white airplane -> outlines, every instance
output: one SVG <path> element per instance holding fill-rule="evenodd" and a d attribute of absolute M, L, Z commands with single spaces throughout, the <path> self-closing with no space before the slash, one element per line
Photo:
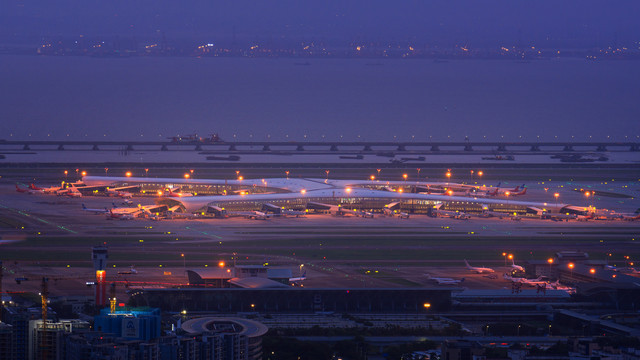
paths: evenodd
<path fill-rule="evenodd" d="M 167 194 L 164 196 L 171 197 L 187 197 L 194 196 L 194 194 L 193 193 L 183 192 L 181 191 L 177 192 L 173 192 L 174 189 L 172 188 L 167 188 L 168 194 Z"/>
<path fill-rule="evenodd" d="M 466 265 L 467 268 L 471 271 L 475 272 L 479 274 L 486 273 L 494 273 L 495 271 L 494 269 L 483 267 L 473 267 L 469 264 L 467 260 L 465 259 L 464 261 Z"/>
<path fill-rule="evenodd" d="M 467 220 L 471 218 L 471 216 L 470 215 L 463 212 L 457 211 L 451 211 L 436 209 L 433 210 L 437 216 L 442 216 L 460 220 Z"/>
<path fill-rule="evenodd" d="M 516 265 L 514 259 L 512 259 L 512 261 L 511 268 L 517 271 L 525 272 L 525 270 L 522 266 L 518 265 Z"/>
<path fill-rule="evenodd" d="M 269 214 L 268 214 L 261 211 L 228 211 L 226 212 L 227 216 L 239 216 L 254 220 L 266 220 L 273 215 Z"/>
<path fill-rule="evenodd" d="M 289 282 L 294 283 L 302 282 L 302 281 L 306 280 L 306 271 L 299 277 L 289 278 Z"/>
<path fill-rule="evenodd" d="M 132 198 L 133 194 L 129 192 L 117 190 L 115 189 L 107 189 L 106 192 L 108 196 L 113 197 L 119 197 L 123 198 L 128 199 Z"/>
<path fill-rule="evenodd" d="M 281 213 L 283 216 L 292 216 L 299 217 L 307 215 L 307 211 L 294 210 L 290 209 L 283 209 L 282 208 Z"/>
<path fill-rule="evenodd" d="M 427 273 L 427 278 L 436 282 L 437 284 L 442 285 L 456 285 L 461 283 L 464 282 L 465 278 L 457 279 L 450 278 L 432 277 L 428 274 Z"/>
<path fill-rule="evenodd" d="M 58 195 L 62 195 L 72 197 L 82 197 L 82 193 L 74 186 L 72 186 L 68 188 L 65 193 L 60 194 Z"/>
<path fill-rule="evenodd" d="M 114 213 L 112 208 L 109 213 L 108 215 L 107 213 L 107 219 L 110 220 L 116 219 L 121 220 L 133 220 L 134 218 L 134 214 L 132 213 Z"/>
<path fill-rule="evenodd" d="M 539 285 L 547 285 L 548 283 L 547 281 L 541 280 L 544 278 L 541 276 L 535 279 L 528 279 L 524 278 L 512 277 L 508 274 L 504 274 L 504 278 L 513 282 L 534 286 Z"/>
<path fill-rule="evenodd" d="M 89 212 L 95 214 L 105 214 L 109 212 L 109 210 L 105 207 L 104 209 L 100 209 L 94 208 L 96 209 L 88 208 L 86 207 L 84 203 L 82 205 L 82 210 L 86 212 Z"/>
<path fill-rule="evenodd" d="M 61 187 L 57 187 L 41 188 L 36 186 L 32 183 L 30 184 L 29 185 L 29 189 L 32 190 L 37 191 L 41 191 L 46 194 L 49 194 L 54 193 L 59 190 L 63 188 Z"/>

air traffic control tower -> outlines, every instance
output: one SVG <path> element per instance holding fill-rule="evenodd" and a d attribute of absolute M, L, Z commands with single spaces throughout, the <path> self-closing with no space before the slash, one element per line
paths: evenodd
<path fill-rule="evenodd" d="M 108 255 L 107 248 L 103 246 L 97 246 L 92 248 L 92 258 L 94 265 L 94 269 L 96 272 L 95 297 L 95 307 L 102 307 L 106 306 L 107 301 L 106 292 L 106 270 Z"/>

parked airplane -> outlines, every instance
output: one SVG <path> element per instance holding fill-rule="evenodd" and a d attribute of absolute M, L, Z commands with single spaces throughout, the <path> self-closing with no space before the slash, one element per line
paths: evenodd
<path fill-rule="evenodd" d="M 517 271 L 524 272 L 525 272 L 525 270 L 522 266 L 518 265 L 516 265 L 514 259 L 512 259 L 512 261 L 511 268 Z"/>
<path fill-rule="evenodd" d="M 44 193 L 43 191 L 39 190 L 34 190 L 27 188 L 28 189 L 20 188 L 18 184 L 15 184 L 16 190 L 17 192 L 21 193 L 25 193 L 31 195 L 36 194 L 40 194 Z"/>
<path fill-rule="evenodd" d="M 97 209 L 87 208 L 83 202 L 82 206 L 82 210 L 88 212 L 90 212 L 94 214 L 105 214 L 109 212 L 109 211 L 106 207 L 103 209 Z"/>
<path fill-rule="evenodd" d="M 123 220 L 132 220 L 135 218 L 134 217 L 133 213 L 114 213 L 112 208 L 109 213 L 108 215 L 107 213 L 107 219 L 110 220 L 114 219 Z"/>
<path fill-rule="evenodd" d="M 268 214 L 260 211 L 226 211 L 226 215 L 229 216 L 239 216 L 254 220 L 267 220 L 270 216 L 271 218 L 272 214 Z"/>
<path fill-rule="evenodd" d="M 62 187 L 54 187 L 42 188 L 35 186 L 32 182 L 29 186 L 29 189 L 39 191 L 41 191 L 46 194 L 54 193 L 57 191 L 62 189 Z"/>
<path fill-rule="evenodd" d="M 464 261 L 466 265 L 467 268 L 471 271 L 475 272 L 479 274 L 486 273 L 494 273 L 495 271 L 494 269 L 483 267 L 473 267 L 469 264 L 467 260 L 465 259 Z"/>
<path fill-rule="evenodd" d="M 111 197 L 131 198 L 132 198 L 133 194 L 129 192 L 119 190 L 115 189 L 106 189 L 106 194 Z"/>
<path fill-rule="evenodd" d="M 61 196 L 78 197 L 82 197 L 82 194 L 76 187 L 72 186 L 71 187 L 64 189 L 56 191 L 56 195 Z"/>
<path fill-rule="evenodd" d="M 432 277 L 428 274 L 426 274 L 428 279 L 431 280 L 435 281 L 437 284 L 442 285 L 456 285 L 461 283 L 464 282 L 465 278 L 458 279 L 458 280 L 451 278 Z"/>
<path fill-rule="evenodd" d="M 454 211 L 440 210 L 438 205 L 438 207 L 434 207 L 433 211 L 437 216 L 441 216 L 462 220 L 467 220 L 471 218 L 471 216 L 463 212 L 459 211 Z"/>
<path fill-rule="evenodd" d="M 512 277 L 508 274 L 504 274 L 504 278 L 511 281 L 533 286 L 540 285 L 547 285 L 548 283 L 547 281 L 543 280 L 542 281 L 543 277 L 541 276 L 535 279 L 528 279 L 524 278 Z"/>
<path fill-rule="evenodd" d="M 167 188 L 168 194 L 167 194 L 164 196 L 171 197 L 185 197 L 194 196 L 194 194 L 193 193 L 183 192 L 181 191 L 177 192 L 173 192 L 173 188 Z"/>
<path fill-rule="evenodd" d="M 289 282 L 294 283 L 298 283 L 303 281 L 306 280 L 306 271 L 299 277 L 297 277 L 289 278 Z"/>

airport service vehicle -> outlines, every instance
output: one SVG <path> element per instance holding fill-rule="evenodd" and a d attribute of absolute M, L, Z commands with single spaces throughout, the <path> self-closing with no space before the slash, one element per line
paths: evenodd
<path fill-rule="evenodd" d="M 467 269 L 468 269 L 473 272 L 480 274 L 487 273 L 493 273 L 496 271 L 495 270 L 490 268 L 484 267 L 474 267 L 470 265 L 466 259 L 464 261 L 466 265 Z"/>

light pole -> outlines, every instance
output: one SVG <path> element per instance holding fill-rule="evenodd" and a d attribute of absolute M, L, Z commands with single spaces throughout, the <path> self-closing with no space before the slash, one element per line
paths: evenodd
<path fill-rule="evenodd" d="M 503 252 L 502 255 L 504 258 L 504 265 L 506 268 L 506 261 L 507 253 L 505 252 Z"/>
<path fill-rule="evenodd" d="M 288 171 L 285 171 L 287 181 L 289 179 L 289 175 L 290 171 L 286 170 Z"/>
<path fill-rule="evenodd" d="M 184 253 L 181 253 L 181 257 L 183 258 L 183 266 L 184 274 L 186 277 L 186 258 Z"/>
<path fill-rule="evenodd" d="M 558 206 L 558 199 L 560 195 L 560 194 L 556 192 L 555 194 L 554 192 L 555 204 L 556 209 L 559 213 Z"/>
<path fill-rule="evenodd" d="M 328 182 L 328 178 L 330 171 L 330 170 L 325 170 L 326 174 L 326 179 Z"/>
<path fill-rule="evenodd" d="M 548 258 L 547 260 L 549 264 L 549 277 L 551 277 L 552 269 L 552 265 L 554 261 L 554 259 L 552 258 Z"/>
<path fill-rule="evenodd" d="M 143 169 L 145 170 L 145 176 L 148 177 L 148 175 L 149 169 L 147 168 Z"/>
<path fill-rule="evenodd" d="M 450 181 L 452 174 L 450 169 L 448 169 L 446 174 L 445 174 L 447 178 L 447 181 Z"/>
<path fill-rule="evenodd" d="M 104 168 L 105 172 L 105 176 L 107 176 L 109 168 L 107 167 Z"/>
<path fill-rule="evenodd" d="M 378 179 L 380 176 L 381 169 L 377 168 L 379 169 L 376 169 L 378 174 Z"/>

